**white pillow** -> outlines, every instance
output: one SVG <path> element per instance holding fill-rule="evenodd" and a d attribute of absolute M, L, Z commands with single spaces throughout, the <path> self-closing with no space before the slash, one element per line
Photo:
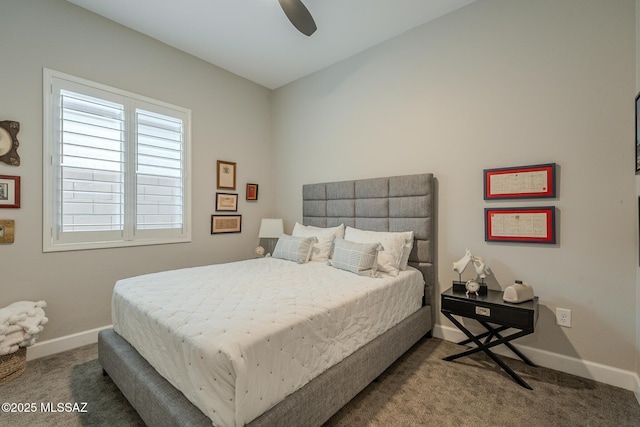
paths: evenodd
<path fill-rule="evenodd" d="M 316 237 L 317 241 L 313 246 L 310 261 L 320 261 L 325 262 L 330 258 L 333 241 L 337 237 L 344 238 L 344 224 L 334 227 L 324 228 L 312 226 L 306 226 L 296 222 L 291 236 L 302 237 Z"/>
<path fill-rule="evenodd" d="M 341 238 L 336 238 L 334 242 L 333 259 L 328 262 L 336 268 L 352 272 L 357 274 L 375 277 L 377 268 L 377 259 L 382 246 L 380 243 L 358 243 L 347 241 Z"/>
<path fill-rule="evenodd" d="M 409 257 L 411 253 L 414 243 L 414 234 L 413 230 L 408 232 L 396 232 L 400 235 L 405 237 L 405 244 L 403 249 L 403 253 L 400 264 L 399 270 L 403 271 L 407 269 Z"/>
<path fill-rule="evenodd" d="M 316 240 L 315 236 L 306 238 L 300 237 L 294 237 L 283 234 L 278 240 L 273 253 L 271 257 L 287 260 L 294 261 L 298 263 L 308 263 L 313 245 Z"/>
<path fill-rule="evenodd" d="M 408 266 L 408 262 L 414 242 L 413 236 L 413 232 L 410 232 L 412 236 L 407 242 L 404 247 L 402 256 L 399 268 L 399 270 L 403 271 L 407 269 Z"/>
<path fill-rule="evenodd" d="M 345 240 L 361 243 L 372 243 L 379 242 L 383 247 L 383 251 L 378 255 L 377 266 L 378 271 L 382 271 L 394 276 L 398 275 L 400 270 L 406 269 L 409 255 L 413 245 L 413 231 L 405 232 L 381 232 L 362 230 L 350 227 L 347 227 L 345 233 Z"/>

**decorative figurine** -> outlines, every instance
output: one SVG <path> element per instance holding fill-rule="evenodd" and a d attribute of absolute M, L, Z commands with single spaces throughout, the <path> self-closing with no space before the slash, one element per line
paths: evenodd
<path fill-rule="evenodd" d="M 453 263 L 453 270 L 459 273 L 459 280 L 462 281 L 461 276 L 464 271 L 468 265 L 471 261 L 473 256 L 468 248 L 467 247 L 465 254 L 462 258 L 457 261 Z"/>
<path fill-rule="evenodd" d="M 484 280 L 482 279 L 486 278 L 486 276 L 490 274 L 489 268 L 486 266 L 482 258 L 483 257 L 476 256 L 472 256 L 471 260 L 478 276 L 483 282 Z"/>
<path fill-rule="evenodd" d="M 485 283 L 485 278 L 490 274 L 490 269 L 486 265 L 482 257 L 473 255 L 469 249 L 467 248 L 463 257 L 453 263 L 453 270 L 457 272 L 459 276 L 459 281 L 453 281 L 453 290 L 456 292 L 465 292 L 468 297 L 470 293 L 474 293 L 477 295 L 487 293 L 487 286 Z M 470 263 L 473 264 L 476 274 L 476 278 L 465 282 L 462 279 L 462 274 Z"/>

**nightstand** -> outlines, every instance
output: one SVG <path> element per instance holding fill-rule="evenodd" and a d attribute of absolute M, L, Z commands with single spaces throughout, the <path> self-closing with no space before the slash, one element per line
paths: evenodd
<path fill-rule="evenodd" d="M 469 338 L 457 344 L 464 345 L 473 342 L 477 346 L 461 353 L 447 357 L 443 360 L 450 361 L 482 351 L 522 386 L 529 389 L 533 389 L 503 361 L 490 350 L 494 347 L 503 344 L 526 363 L 532 366 L 537 366 L 509 342 L 513 340 L 534 332 L 538 316 L 538 297 L 534 297 L 532 301 L 516 304 L 506 302 L 502 300 L 503 291 L 488 290 L 487 295 L 470 295 L 466 297 L 465 293 L 455 292 L 451 288 L 441 293 L 441 312 L 459 329 Z M 466 328 L 454 315 L 477 320 L 487 331 L 476 336 Z M 509 335 L 503 336 L 501 333 L 509 329 L 517 330 Z"/>

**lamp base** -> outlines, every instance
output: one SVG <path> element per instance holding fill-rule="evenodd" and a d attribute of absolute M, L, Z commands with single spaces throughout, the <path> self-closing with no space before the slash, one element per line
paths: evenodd
<path fill-rule="evenodd" d="M 260 238 L 260 245 L 265 249 L 264 254 L 265 256 L 273 254 L 278 238 Z"/>

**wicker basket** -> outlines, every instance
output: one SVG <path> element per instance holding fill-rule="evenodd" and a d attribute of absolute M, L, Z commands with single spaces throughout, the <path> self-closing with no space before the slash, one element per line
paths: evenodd
<path fill-rule="evenodd" d="M 20 347 L 16 352 L 1 356 L 0 357 L 0 385 L 7 383 L 23 374 L 26 368 L 26 347 Z"/>

